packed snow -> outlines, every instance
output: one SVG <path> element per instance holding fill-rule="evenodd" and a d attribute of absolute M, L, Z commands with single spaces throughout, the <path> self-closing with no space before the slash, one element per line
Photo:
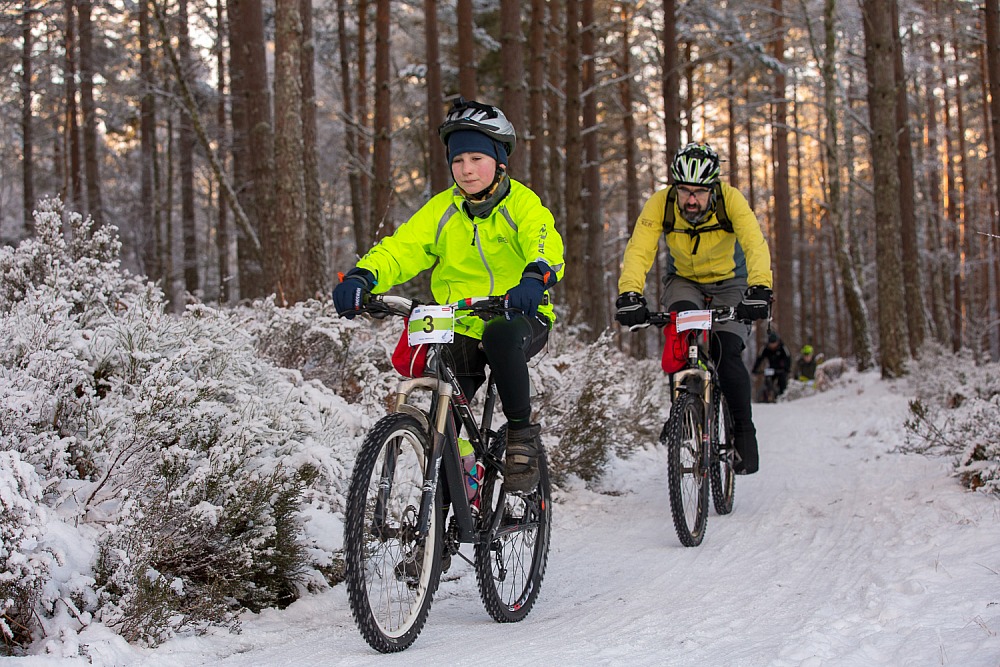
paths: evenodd
<path fill-rule="evenodd" d="M 761 450 L 761 472 L 737 479 L 735 510 L 729 516 L 710 515 L 706 537 L 700 547 L 684 548 L 674 533 L 667 500 L 665 451 L 652 443 L 626 459 L 615 459 L 597 489 L 576 481 L 556 491 L 550 557 L 539 600 L 525 622 L 507 625 L 493 623 L 480 603 L 472 567 L 457 558 L 443 580 L 420 638 L 402 654 L 382 655 L 369 648 L 353 624 L 343 584 L 299 600 L 286 609 L 244 614 L 240 635 L 217 627 L 204 636 L 177 636 L 154 650 L 131 646 L 99 624 L 60 644 L 63 651 L 80 650 L 90 658 L 42 656 L 6 659 L 16 665 L 144 665 L 148 666 L 247 665 L 559 664 L 572 665 L 951 665 L 996 667 L 1000 662 L 1000 503 L 995 495 L 967 491 L 952 475 L 951 459 L 899 453 L 910 394 L 906 381 L 885 382 L 875 373 L 849 374 L 832 390 L 792 401 L 754 406 Z"/>

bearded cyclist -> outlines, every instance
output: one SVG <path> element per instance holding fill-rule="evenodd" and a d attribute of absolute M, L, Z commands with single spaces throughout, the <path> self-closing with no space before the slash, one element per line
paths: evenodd
<path fill-rule="evenodd" d="M 677 153 L 670 166 L 671 185 L 653 194 L 646 202 L 626 248 L 618 288 L 616 319 L 623 327 L 644 324 L 649 316 L 644 290 L 646 278 L 656 256 L 661 234 L 665 235 L 668 252 L 663 303 L 670 312 L 704 308 L 708 296 L 713 307 L 736 306 L 738 319 L 769 319 L 772 296 L 772 276 L 769 249 L 758 222 L 745 197 L 738 190 L 720 181 L 720 161 L 717 153 L 705 143 L 690 143 Z M 714 325 L 710 352 L 718 369 L 720 383 L 734 421 L 734 437 L 738 458 L 734 470 L 739 474 L 752 474 L 758 470 L 759 458 L 755 427 L 752 418 L 750 377 L 741 357 L 752 327 L 735 320 Z"/>

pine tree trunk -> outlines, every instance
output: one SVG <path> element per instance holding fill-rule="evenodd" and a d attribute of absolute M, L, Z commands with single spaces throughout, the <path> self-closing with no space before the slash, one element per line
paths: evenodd
<path fill-rule="evenodd" d="M 218 97 L 216 113 L 217 125 L 217 141 L 220 148 L 219 157 L 221 163 L 226 164 L 226 150 L 228 143 L 226 124 L 226 95 L 225 20 L 222 0 L 216 0 L 217 37 L 216 54 L 217 76 L 217 91 Z M 216 235 L 216 251 L 218 262 L 218 301 L 221 306 L 229 303 L 231 293 L 230 288 L 233 277 L 231 272 L 229 242 L 228 210 L 222 187 L 219 188 Z"/>
<path fill-rule="evenodd" d="M 912 357 L 916 358 L 924 341 L 926 330 L 924 295 L 921 277 L 923 273 L 918 239 L 919 233 L 915 212 L 916 196 L 907 82 L 899 30 L 899 15 L 897 2 L 893 0 L 893 32 L 895 43 L 894 75 L 896 84 L 896 114 L 898 154 L 898 167 L 900 182 L 899 202 L 901 221 L 901 239 L 904 291 L 907 308 L 906 312 L 909 350 Z"/>
<path fill-rule="evenodd" d="M 65 194 L 64 199 L 69 210 L 81 211 L 83 203 L 83 181 L 81 163 L 80 133 L 78 121 L 77 93 L 76 34 L 76 19 L 75 0 L 64 0 L 65 34 L 65 63 L 63 74 L 65 85 L 66 104 L 65 113 L 66 118 L 64 132 L 68 165 L 64 187 Z"/>
<path fill-rule="evenodd" d="M 549 15 L 547 42 L 551 53 L 549 79 L 550 84 L 547 91 L 546 122 L 548 133 L 546 204 L 554 216 L 557 228 L 566 240 L 568 232 L 568 222 L 565 215 L 565 189 L 562 184 L 565 173 L 564 155 L 566 119 L 564 111 L 564 100 L 560 92 L 563 82 L 560 74 L 565 73 L 565 68 L 560 68 L 559 54 L 563 52 L 566 34 L 563 28 L 564 15 L 562 11 L 564 0 L 552 0 L 548 3 Z"/>
<path fill-rule="evenodd" d="M 305 228 L 306 222 L 303 130 L 302 125 L 301 52 L 302 26 L 299 14 L 299 0 L 275 0 L 275 72 L 274 76 L 275 128 L 274 138 L 276 189 L 276 209 L 280 214 L 262 222 L 262 242 L 275 261 L 272 289 L 277 295 L 277 304 L 285 306 L 298 302 L 307 297 L 300 265 L 305 249 Z"/>
<path fill-rule="evenodd" d="M 367 0 L 358 0 L 358 74 L 356 84 L 356 116 L 358 120 L 356 137 L 360 179 L 361 199 L 363 210 L 365 237 L 363 244 L 357 248 L 358 256 L 362 255 L 375 243 L 376 231 L 373 220 L 371 201 L 371 168 L 369 158 L 371 147 L 366 131 L 360 129 L 368 127 L 366 120 L 370 112 L 368 94 L 369 77 L 368 66 L 368 46 L 367 29 L 369 22 L 369 4 Z"/>
<path fill-rule="evenodd" d="M 590 339 L 594 340 L 609 324 L 609 301 L 605 279 L 603 248 L 604 244 L 601 183 L 601 157 L 599 143 L 599 130 L 597 114 L 597 79 L 595 69 L 595 23 L 594 0 L 582 0 L 582 24 L 585 28 L 582 34 L 582 67 L 584 147 L 585 157 L 585 204 L 583 213 L 587 239 L 584 266 L 589 267 L 584 272 L 586 279 L 585 320 L 589 326 Z"/>
<path fill-rule="evenodd" d="M 664 30 L 662 39 L 663 51 L 663 99 L 665 118 L 665 150 L 667 164 L 670 164 L 679 149 L 680 135 L 680 118 L 678 53 L 676 16 L 676 0 L 663 0 Z"/>
<path fill-rule="evenodd" d="M 392 179 L 391 133 L 390 56 L 390 0 L 376 0 L 374 129 L 372 216 L 372 226 L 377 239 L 390 234 L 395 230 L 391 215 Z"/>
<path fill-rule="evenodd" d="M 26 238 L 32 236 L 34 228 L 33 213 L 35 203 L 33 166 L 34 160 L 33 156 L 32 89 L 32 5 L 30 0 L 26 0 L 22 5 L 21 109 L 22 151 L 22 174 L 23 232 Z"/>
<path fill-rule="evenodd" d="M 879 342 L 882 377 L 887 378 L 900 377 L 904 373 L 908 338 L 903 287 L 899 279 L 902 274 L 900 247 L 899 178 L 897 156 L 895 100 L 895 41 L 892 28 L 892 0 L 865 0 L 863 8 L 866 43 L 866 66 L 869 84 L 868 102 L 872 134 L 875 227 L 878 295 Z"/>
<path fill-rule="evenodd" d="M 240 201 L 256 236 L 260 237 L 262 221 L 274 218 L 274 168 L 273 129 L 271 115 L 271 101 L 265 57 L 265 39 L 262 0 L 229 0 L 230 47 L 233 53 L 231 63 L 233 95 L 234 161 L 234 172 L 242 178 L 235 190 L 246 194 Z M 255 298 L 265 296 L 276 281 L 274 253 L 265 253 L 260 258 L 253 240 L 241 228 L 238 240 L 238 252 L 241 298 Z"/>
<path fill-rule="evenodd" d="M 443 97 L 441 67 L 438 41 L 437 0 L 424 0 L 425 22 L 425 44 L 427 64 L 427 88 L 428 148 L 429 158 L 428 173 L 432 195 L 445 189 L 452 183 L 444 145 L 439 136 L 438 131 L 444 120 Z"/>
<path fill-rule="evenodd" d="M 775 243 L 772 253 L 776 270 L 773 277 L 775 298 L 773 316 L 779 331 L 793 332 L 794 328 L 794 297 L 796 290 L 793 270 L 794 250 L 790 204 L 790 190 L 788 134 L 788 116 L 786 96 L 786 77 L 783 68 L 777 68 L 774 75 L 773 106 L 774 173 L 773 177 L 774 203 L 773 231 Z M 785 60 L 785 52 L 783 13 L 783 0 L 773 0 L 772 5 L 775 23 L 774 30 L 776 38 L 772 44 L 774 59 L 782 64 Z"/>
<path fill-rule="evenodd" d="M 823 94 L 825 115 L 824 148 L 828 165 L 828 194 L 827 221 L 831 228 L 832 244 L 840 276 L 844 302 L 850 319 L 852 344 L 858 371 L 864 371 L 872 367 L 873 343 L 868 325 L 870 318 L 857 275 L 857 270 L 849 250 L 849 241 L 842 218 L 841 195 L 842 191 L 837 104 L 836 43 L 837 27 L 835 23 L 836 0 L 824 0 L 825 55 L 822 65 L 824 88 Z"/>
<path fill-rule="evenodd" d="M 566 128 L 565 149 L 566 255 L 569 259 L 586 257 L 587 237 L 581 197 L 582 185 L 582 141 L 580 123 L 580 55 L 579 0 L 566 0 L 566 42 L 564 68 L 565 72 Z M 565 275 L 567 296 L 570 304 L 570 322 L 577 323 L 585 322 L 587 294 L 586 269 L 578 260 L 576 270 L 571 266 Z"/>
<path fill-rule="evenodd" d="M 79 50 L 80 102 L 83 121 L 83 134 L 84 166 L 86 181 L 87 209 L 95 224 L 94 229 L 103 224 L 104 214 L 102 202 L 98 147 L 97 118 L 94 94 L 94 73 L 92 0 L 77 0 L 79 31 Z"/>
<path fill-rule="evenodd" d="M 640 214 L 640 196 L 637 171 L 638 167 L 635 142 L 636 134 L 632 85 L 633 81 L 631 50 L 631 28 L 632 24 L 631 7 L 623 3 L 619 9 L 621 22 L 619 75 L 620 79 L 619 87 L 621 104 L 623 112 L 623 142 L 626 189 L 626 215 L 627 233 L 623 235 L 623 242 L 616 250 L 619 257 L 624 254 L 624 240 L 631 237 Z M 647 355 L 646 336 L 641 334 L 618 338 L 627 342 L 629 353 L 636 358 L 643 358 Z"/>
<path fill-rule="evenodd" d="M 991 194 L 994 210 L 1000 207 L 1000 194 L 997 190 L 1000 186 L 1000 3 L 996 0 L 985 0 L 986 63 L 988 76 L 990 95 L 989 111 L 994 163 L 994 187 Z M 989 316 L 990 322 L 994 323 L 991 328 L 993 359 L 1000 351 L 1000 324 L 997 319 L 1000 315 L 1000 237 L 1000 218 L 995 211 L 991 216 L 991 232 L 994 236 L 989 244 L 990 252 L 988 256 L 992 278 L 986 286 L 986 292 L 991 296 Z"/>
<path fill-rule="evenodd" d="M 523 133 L 525 129 L 524 40 L 521 27 L 520 8 L 520 0 L 500 0 L 501 78 L 502 82 L 503 110 L 508 119 L 516 129 Z M 516 178 L 523 178 L 523 173 L 527 171 L 526 151 L 520 149 L 510 156 L 509 165 L 510 173 Z"/>
<path fill-rule="evenodd" d="M 337 18 L 341 92 L 343 108 L 345 144 L 346 153 L 349 164 L 347 168 L 355 246 L 355 252 L 359 254 L 367 250 L 369 243 L 365 199 L 362 194 L 361 181 L 361 159 L 358 153 L 358 120 L 354 110 L 354 96 L 352 90 L 346 26 L 346 15 L 345 0 L 337 0 Z"/>
<path fill-rule="evenodd" d="M 194 195 L 194 171 L 193 158 L 195 138 L 190 112 L 181 111 L 178 130 L 179 170 L 181 197 L 182 257 L 184 288 L 191 296 L 199 292 L 199 278 Z M 182 73 L 185 78 L 193 74 L 193 68 L 189 35 L 187 0 L 178 0 L 178 25 L 179 37 L 178 52 Z"/>
<path fill-rule="evenodd" d="M 526 183 L 538 194 L 544 193 L 546 168 L 545 145 L 545 78 L 547 59 L 545 33 L 546 29 L 545 0 L 531 0 L 531 26 L 528 45 L 528 52 L 530 61 L 529 78 L 527 132 L 528 136 L 527 149 L 529 165 Z"/>
<path fill-rule="evenodd" d="M 323 217 L 317 149 L 317 110 L 315 75 L 315 38 L 313 28 L 313 8 L 311 0 L 299 0 L 299 16 L 302 28 L 300 39 L 301 116 L 302 132 L 302 155 L 305 203 L 304 209 L 305 221 L 305 238 L 301 262 L 301 280 L 306 298 L 313 297 L 320 298 L 328 294 L 326 231 Z"/>
<path fill-rule="evenodd" d="M 474 38 L 474 31 L 473 4 L 472 0 L 457 0 L 457 52 L 459 72 L 459 92 L 462 97 L 469 100 L 478 98 L 478 90 Z"/>

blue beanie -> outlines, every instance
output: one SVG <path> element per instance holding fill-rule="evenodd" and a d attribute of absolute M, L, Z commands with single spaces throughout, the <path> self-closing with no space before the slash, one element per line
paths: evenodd
<path fill-rule="evenodd" d="M 469 152 L 478 152 L 494 158 L 500 164 L 507 165 L 508 157 L 502 144 L 483 133 L 475 130 L 457 130 L 448 135 L 448 159 L 450 164 L 457 155 Z"/>

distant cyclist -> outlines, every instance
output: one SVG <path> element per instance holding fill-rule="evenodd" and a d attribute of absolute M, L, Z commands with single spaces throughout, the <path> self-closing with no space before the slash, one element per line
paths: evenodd
<path fill-rule="evenodd" d="M 759 374 L 766 368 L 773 369 L 774 378 L 776 383 L 776 396 L 783 394 L 787 386 L 789 374 L 791 369 L 791 356 L 787 347 L 782 341 L 779 335 L 773 331 L 769 333 L 767 344 L 760 352 L 752 368 L 753 374 Z"/>
<path fill-rule="evenodd" d="M 648 273 L 656 257 L 660 237 L 664 234 L 668 251 L 663 303 L 669 312 L 704 308 L 706 297 L 712 297 L 712 307 L 736 306 L 741 319 L 768 319 L 770 312 L 772 276 L 769 249 L 758 222 L 745 197 L 738 190 L 720 181 L 720 159 L 708 144 L 690 143 L 677 153 L 670 166 L 672 185 L 653 194 L 646 202 L 626 248 L 618 288 L 616 320 L 625 327 L 641 324 L 648 320 L 647 302 L 643 294 Z M 739 459 L 735 467 L 737 473 L 748 474 L 758 471 L 759 458 L 755 427 L 752 418 L 750 378 L 741 356 L 751 328 L 742 322 L 725 322 L 714 327 L 710 351 L 717 365 L 721 385 L 734 421 L 734 440 Z"/>
<path fill-rule="evenodd" d="M 814 355 L 814 349 L 812 345 L 806 343 L 801 350 L 801 356 L 796 360 L 794 374 L 797 379 L 804 382 L 816 379 L 817 364 L 818 362 Z"/>

